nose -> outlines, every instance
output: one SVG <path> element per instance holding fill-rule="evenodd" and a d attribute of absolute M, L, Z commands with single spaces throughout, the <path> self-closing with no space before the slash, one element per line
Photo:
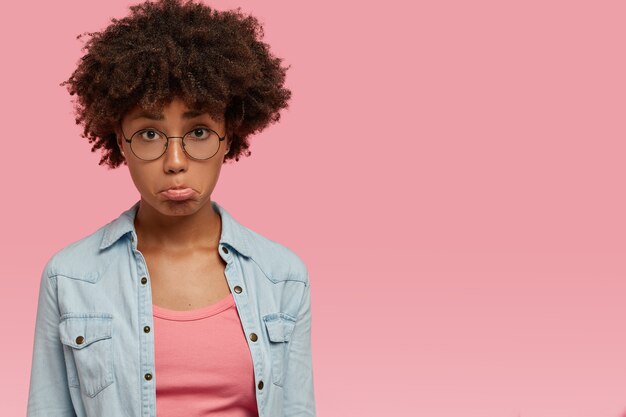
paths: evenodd
<path fill-rule="evenodd" d="M 170 138 L 168 144 L 164 157 L 164 171 L 167 173 L 174 173 L 183 172 L 188 169 L 188 158 L 184 151 L 181 138 L 175 137 L 177 138 Z"/>

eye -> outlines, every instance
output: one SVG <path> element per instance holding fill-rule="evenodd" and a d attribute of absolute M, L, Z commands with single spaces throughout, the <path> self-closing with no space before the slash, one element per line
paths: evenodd
<path fill-rule="evenodd" d="M 139 135 L 143 140 L 148 141 L 153 141 L 157 140 L 161 138 L 161 136 L 158 131 L 150 129 L 147 129 L 140 132 L 139 131 Z"/>
<path fill-rule="evenodd" d="M 195 140 L 206 139 L 210 137 L 210 135 L 211 131 L 209 129 L 201 127 L 198 127 L 191 131 L 188 135 L 190 138 Z"/>

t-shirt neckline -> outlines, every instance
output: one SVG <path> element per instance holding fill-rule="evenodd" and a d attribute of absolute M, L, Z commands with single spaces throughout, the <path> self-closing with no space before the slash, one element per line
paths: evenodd
<path fill-rule="evenodd" d="M 160 318 L 169 320 L 182 321 L 195 320 L 213 316 L 229 308 L 235 304 L 234 298 L 231 292 L 229 295 L 209 305 L 190 310 L 174 310 L 168 309 L 152 304 L 153 316 Z"/>

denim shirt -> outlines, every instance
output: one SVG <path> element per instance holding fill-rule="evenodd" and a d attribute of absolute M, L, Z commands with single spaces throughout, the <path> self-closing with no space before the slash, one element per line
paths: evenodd
<path fill-rule="evenodd" d="M 27 417 L 156 417 L 155 366 L 151 282 L 145 259 L 138 249 L 134 220 L 139 205 L 138 201 L 117 218 L 88 236 L 63 248 L 52 256 L 45 265 L 40 282 L 27 410 Z M 315 408 L 311 348 L 311 318 L 310 287 L 307 267 L 294 251 L 239 224 L 222 206 L 210 201 L 223 223 L 217 252 L 226 263 L 225 274 L 239 314 L 253 362 L 256 398 L 260 417 L 278 417 L 315 416 Z"/>

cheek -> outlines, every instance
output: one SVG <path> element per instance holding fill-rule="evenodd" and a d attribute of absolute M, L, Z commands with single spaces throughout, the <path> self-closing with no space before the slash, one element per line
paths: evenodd
<path fill-rule="evenodd" d="M 222 166 L 222 160 L 217 158 L 216 157 L 215 161 L 211 161 L 209 173 L 207 173 L 207 176 L 211 178 L 214 183 L 218 180 L 221 170 Z"/>
<path fill-rule="evenodd" d="M 205 190 L 214 188 L 214 187 L 218 180 L 221 168 L 221 164 L 214 162 L 218 162 L 218 160 L 205 164 L 192 164 L 189 166 L 188 179 L 190 183 Z"/>
<path fill-rule="evenodd" d="M 153 176 L 148 172 L 151 171 L 144 166 L 139 167 L 134 164 L 129 164 L 129 171 L 132 179 L 135 185 L 138 190 L 146 190 L 151 188 L 150 180 Z"/>

